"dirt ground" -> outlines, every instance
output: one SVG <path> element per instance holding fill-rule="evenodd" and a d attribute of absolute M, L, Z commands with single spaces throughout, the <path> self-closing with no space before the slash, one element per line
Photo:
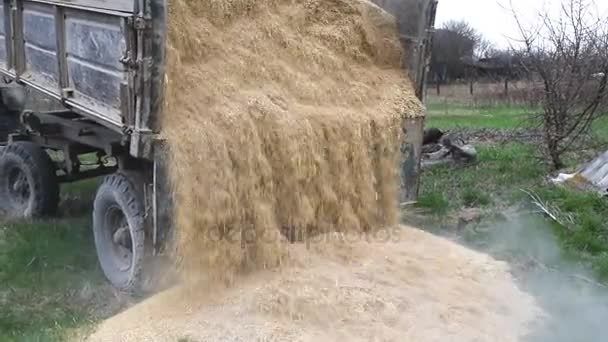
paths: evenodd
<path fill-rule="evenodd" d="M 176 287 L 153 297 L 104 322 L 91 337 L 90 341 L 381 341 L 516 341 L 528 333 L 532 326 L 543 314 L 531 297 L 518 289 L 505 263 L 496 261 L 489 256 L 472 251 L 450 241 L 410 227 L 398 227 L 380 232 L 373 237 L 358 236 L 326 235 L 306 245 L 291 245 L 288 259 L 281 268 L 242 276 L 232 288 L 221 288 L 205 285 Z"/>

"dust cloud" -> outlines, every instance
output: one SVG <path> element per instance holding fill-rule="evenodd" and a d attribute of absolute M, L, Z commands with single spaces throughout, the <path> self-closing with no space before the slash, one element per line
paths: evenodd
<path fill-rule="evenodd" d="M 483 229 L 468 240 L 474 240 L 473 246 L 511 264 L 514 276 L 520 287 L 533 296 L 546 315 L 545 319 L 538 321 L 530 333 L 521 341 L 532 342 L 569 342 L 574 341 L 595 342 L 606 341 L 606 322 L 608 322 L 608 288 L 595 282 L 593 274 L 586 266 L 568 259 L 558 241 L 551 223 L 537 216 L 509 214 L 513 219 Z"/>

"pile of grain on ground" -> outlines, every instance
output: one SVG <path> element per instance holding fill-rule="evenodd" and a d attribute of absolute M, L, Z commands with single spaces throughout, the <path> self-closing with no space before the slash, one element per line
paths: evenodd
<path fill-rule="evenodd" d="M 398 165 L 402 120 L 407 116 L 421 115 L 421 108 L 404 73 L 400 68 L 402 55 L 393 18 L 374 5 L 364 0 L 175 0 L 170 3 L 166 106 L 163 118 L 163 134 L 170 145 L 170 169 L 176 203 L 176 248 L 184 274 L 192 275 L 203 269 L 204 275 L 228 280 L 242 268 L 245 262 L 262 268 L 279 264 L 285 255 L 286 246 L 279 233 L 284 227 L 293 230 L 296 236 L 309 236 L 328 231 L 368 231 L 376 227 L 394 224 L 398 215 L 396 203 L 399 189 Z"/>
<path fill-rule="evenodd" d="M 153 297 L 103 323 L 90 341 L 337 341 L 428 341 L 517 340 L 537 313 L 532 300 L 516 288 L 504 264 L 418 230 L 402 227 L 384 231 L 376 228 L 391 225 L 397 220 L 398 162 L 403 117 L 420 114 L 421 109 L 400 66 L 401 54 L 393 20 L 364 0 L 172 0 L 171 7 L 167 101 L 162 130 L 170 145 L 171 178 L 176 198 L 176 251 L 185 274 L 211 277 L 195 283 L 188 282 Z M 288 245 L 278 235 L 282 227 L 295 228 L 295 235 L 306 235 L 301 244 Z M 275 266 L 249 273 L 238 272 L 246 259 L 259 266 Z M 233 279 L 233 286 L 227 287 L 216 278 Z"/>
<path fill-rule="evenodd" d="M 359 241 L 330 234 L 309 244 L 293 245 L 283 267 L 245 276 L 232 288 L 220 291 L 201 289 L 176 288 L 160 294 L 104 322 L 91 338 L 91 342 L 100 341 L 196 341 L 516 341 L 527 333 L 533 321 L 541 315 L 532 298 L 517 288 L 505 264 L 439 237 L 408 227 L 397 227 Z"/>

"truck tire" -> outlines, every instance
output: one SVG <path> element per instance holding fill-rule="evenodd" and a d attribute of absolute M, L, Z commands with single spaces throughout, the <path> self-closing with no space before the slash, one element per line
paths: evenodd
<path fill-rule="evenodd" d="M 144 207 L 142 191 L 135 177 L 120 172 L 106 177 L 99 188 L 94 202 L 93 221 L 94 239 L 99 262 L 106 277 L 112 285 L 122 291 L 135 293 L 140 291 L 145 253 Z"/>
<path fill-rule="evenodd" d="M 15 218 L 33 218 L 50 215 L 56 212 L 59 200 L 59 187 L 56 175 L 56 169 L 48 154 L 39 146 L 30 142 L 15 142 L 2 149 L 0 153 L 0 209 L 5 215 Z"/>

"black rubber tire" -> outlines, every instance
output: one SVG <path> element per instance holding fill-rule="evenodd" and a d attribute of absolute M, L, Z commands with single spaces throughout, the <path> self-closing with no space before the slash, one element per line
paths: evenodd
<path fill-rule="evenodd" d="M 0 209 L 5 215 L 15 218 L 33 218 L 52 215 L 57 211 L 59 200 L 59 186 L 56 174 L 56 168 L 49 156 L 42 148 L 32 142 L 15 142 L 0 150 Z M 27 194 L 23 195 L 18 199 L 12 177 L 16 171 L 25 177 L 27 189 Z"/>
<path fill-rule="evenodd" d="M 94 202 L 93 219 L 94 240 L 100 265 L 106 277 L 113 286 L 123 291 L 133 293 L 141 292 L 142 279 L 145 256 L 145 239 L 143 191 L 143 185 L 132 175 L 120 172 L 106 177 L 99 188 Z M 126 257 L 120 258 L 117 254 L 117 248 L 124 252 L 124 247 L 115 242 L 116 225 L 112 223 L 112 215 L 116 214 L 118 210 L 121 212 L 128 227 L 131 254 L 128 267 L 121 263 Z"/>

